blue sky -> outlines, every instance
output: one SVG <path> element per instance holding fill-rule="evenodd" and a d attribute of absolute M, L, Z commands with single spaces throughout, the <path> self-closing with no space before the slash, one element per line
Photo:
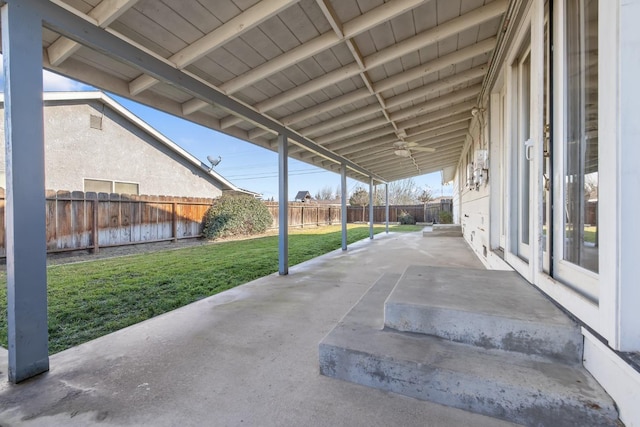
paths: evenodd
<path fill-rule="evenodd" d="M 263 194 L 264 199 L 278 199 L 277 153 L 268 150 L 145 106 L 115 95 L 109 94 L 125 107 L 206 164 L 208 154 L 216 157 L 221 156 L 222 160 L 215 170 L 237 186 Z M 326 186 L 336 190 L 340 184 L 340 175 L 291 159 L 289 159 L 289 197 L 291 201 L 299 190 L 307 190 L 313 195 Z M 43 76 L 44 88 L 49 91 L 93 90 L 91 87 L 44 70 Z M 452 195 L 452 186 L 441 186 L 441 176 L 439 172 L 413 178 L 414 183 L 421 189 L 426 186 L 430 187 L 434 196 Z M 363 186 L 368 189 L 365 184 L 349 178 L 347 184 L 349 194 L 358 186 Z"/>

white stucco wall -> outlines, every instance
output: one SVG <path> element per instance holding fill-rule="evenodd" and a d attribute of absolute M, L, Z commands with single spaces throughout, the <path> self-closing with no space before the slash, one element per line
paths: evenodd
<path fill-rule="evenodd" d="M 486 142 L 486 135 L 481 141 L 480 134 L 480 128 L 478 125 L 478 121 L 474 120 L 470 130 L 470 135 L 467 140 L 467 149 L 463 153 L 461 164 L 458 172 L 460 185 L 460 223 L 462 227 L 464 237 L 469 243 L 471 247 L 481 259 L 487 257 L 487 253 L 490 251 L 489 236 L 489 186 L 487 180 L 482 184 L 476 187 L 468 187 L 466 174 L 467 168 L 467 153 L 471 152 L 474 159 L 476 150 L 483 148 L 489 148 Z"/>
<path fill-rule="evenodd" d="M 492 250 L 490 239 L 490 200 L 491 195 L 489 181 L 486 170 L 482 185 L 468 187 L 467 182 L 467 165 L 468 153 L 472 152 L 472 158 L 475 159 L 476 150 L 486 150 L 491 153 L 491 143 L 488 136 L 488 112 L 475 119 L 471 126 L 470 131 L 457 172 L 455 181 L 454 196 L 458 201 L 459 222 L 462 227 L 463 236 L 478 257 L 488 269 L 511 270 L 510 266 L 504 262 L 500 256 Z M 486 165 L 488 168 L 492 160 L 489 154 Z M 483 121 L 483 126 L 479 126 L 480 117 Z M 484 135 L 480 137 L 481 128 Z M 496 198 L 504 195 L 495 195 Z"/>
<path fill-rule="evenodd" d="M 77 105 L 65 103 L 44 106 L 45 134 L 46 189 L 58 190 L 83 191 L 85 178 L 138 183 L 140 194 L 214 198 L 221 194 L 221 189 L 205 176 L 205 172 L 179 156 L 155 139 L 109 108 L 97 100 Z M 5 187 L 4 115 L 2 110 L 0 117 L 2 148 L 0 152 L 1 186 Z M 90 115 L 103 116 L 101 129 L 90 128 Z"/>

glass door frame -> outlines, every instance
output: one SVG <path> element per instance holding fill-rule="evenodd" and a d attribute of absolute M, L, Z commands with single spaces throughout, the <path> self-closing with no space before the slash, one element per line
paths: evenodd
<path fill-rule="evenodd" d="M 541 131 L 542 97 L 537 95 L 542 93 L 543 78 L 541 73 L 537 72 L 543 65 L 542 47 L 537 39 L 539 31 L 533 23 L 533 9 L 531 2 L 525 13 L 518 32 L 514 38 L 511 49 L 505 61 L 505 83 L 506 93 L 505 124 L 506 148 L 509 152 L 504 187 L 507 200 L 505 212 L 506 231 L 505 261 L 526 279 L 533 283 L 537 272 L 541 268 L 542 256 L 541 246 L 542 218 L 542 175 L 541 171 L 542 145 Z M 514 67 L 527 51 L 530 58 L 530 76 L 529 137 L 533 144 L 530 149 L 529 173 L 530 181 L 528 230 L 529 240 L 527 261 L 518 255 L 520 234 L 510 218 L 517 218 L 519 211 L 514 212 L 514 207 L 518 201 L 518 183 L 514 181 L 518 168 L 514 163 L 518 158 L 512 154 L 519 151 L 515 144 L 521 144 L 524 149 L 524 141 L 520 141 L 517 127 L 514 123 L 518 117 L 518 103 L 519 97 L 517 79 L 518 67 Z"/>
<path fill-rule="evenodd" d="M 565 210 L 566 198 L 564 187 L 567 154 L 564 148 L 564 142 L 567 138 L 568 121 L 567 114 L 568 97 L 567 88 L 567 77 L 568 69 L 566 61 L 566 31 L 554 31 L 555 65 L 554 76 L 557 76 L 554 94 L 554 122 L 553 133 L 554 143 L 552 184 L 555 185 L 553 197 L 553 204 L 557 207 L 553 212 L 554 235 L 552 253 L 553 277 L 595 304 L 599 302 L 599 274 L 564 259 L 565 241 L 564 231 L 565 223 Z M 555 13 L 561 16 L 564 23 L 567 12 L 564 8 L 564 1 L 554 2 Z M 564 24 L 561 28 L 565 30 Z"/>

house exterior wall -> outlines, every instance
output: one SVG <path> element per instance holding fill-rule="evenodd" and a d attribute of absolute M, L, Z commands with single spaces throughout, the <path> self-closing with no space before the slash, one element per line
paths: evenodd
<path fill-rule="evenodd" d="M 568 69 L 564 55 L 565 20 L 570 13 L 564 9 L 564 1 L 554 2 L 553 17 L 554 47 L 552 77 L 554 82 L 552 128 L 551 160 L 554 171 L 545 175 L 544 128 L 548 120 L 544 117 L 543 78 L 544 48 L 545 2 L 531 1 L 524 3 L 523 19 L 506 49 L 499 76 L 478 107 L 486 112 L 473 118 L 464 152 L 459 161 L 454 185 L 459 203 L 459 219 L 465 240 L 488 268 L 513 268 L 582 322 L 585 341 L 584 365 L 615 399 L 620 411 L 621 420 L 628 426 L 640 425 L 640 411 L 635 403 L 640 399 L 640 373 L 618 352 L 640 352 L 640 315 L 637 309 L 640 269 L 635 255 L 640 237 L 637 218 L 639 170 L 637 166 L 639 129 L 636 115 L 640 89 L 637 77 L 640 69 L 637 22 L 640 17 L 640 1 L 598 1 L 598 66 L 597 133 L 599 140 L 597 163 L 598 183 L 598 234 L 597 240 L 599 268 L 593 271 L 581 265 L 573 265 L 566 257 L 565 221 L 568 197 L 565 188 L 571 180 L 562 144 L 576 144 L 566 135 L 569 89 L 565 88 Z M 530 43 L 531 97 L 529 101 L 531 132 L 529 205 L 529 246 L 520 255 L 517 203 L 517 193 L 522 188 L 516 179 L 519 173 L 517 160 L 525 141 L 517 136 L 518 106 L 516 65 L 522 57 L 522 47 Z M 467 184 L 467 168 L 479 149 L 488 149 L 489 180 L 478 186 Z M 545 185 L 549 179 L 553 191 L 548 195 L 555 208 L 551 222 L 543 223 Z M 586 288 L 584 283 L 594 283 L 596 287 Z"/>
<path fill-rule="evenodd" d="M 45 136 L 46 188 L 54 190 L 84 191 L 84 178 L 132 183 L 138 183 L 139 194 L 216 198 L 223 192 L 204 171 L 175 153 L 163 144 L 99 101 L 93 100 L 79 104 L 67 102 L 47 103 L 44 108 Z M 5 153 L 4 147 L 0 152 L 0 167 L 3 173 L 0 177 L 0 186 L 5 187 L 4 163 Z M 96 120 L 102 117 L 100 130 L 90 126 L 91 115 Z M 4 115 L 1 114 L 0 121 L 4 129 Z M 4 145 L 4 131 L 2 134 L 2 145 Z"/>
<path fill-rule="evenodd" d="M 479 113 L 474 117 L 458 168 L 457 176 L 455 185 L 457 189 L 460 202 L 459 212 L 459 222 L 462 226 L 463 236 L 480 260 L 490 269 L 507 270 L 512 270 L 493 249 L 497 248 L 491 244 L 491 223 L 490 204 L 492 197 L 500 197 L 500 195 L 492 193 L 490 184 L 492 156 L 490 154 L 493 143 L 489 140 L 488 111 Z M 476 168 L 476 156 L 483 151 L 487 151 L 487 161 L 483 167 Z M 482 177 L 477 184 L 472 176 L 470 184 L 468 175 L 470 163 L 474 172 L 482 173 Z"/>

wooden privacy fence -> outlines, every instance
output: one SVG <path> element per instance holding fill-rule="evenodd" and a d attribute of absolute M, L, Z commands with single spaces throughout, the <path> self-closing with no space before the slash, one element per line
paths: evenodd
<path fill-rule="evenodd" d="M 426 207 L 422 204 L 418 205 L 393 205 L 389 207 L 389 222 L 398 222 L 398 217 L 404 212 L 410 214 L 418 222 L 439 222 L 439 216 L 441 211 L 452 212 L 452 199 L 443 199 L 434 203 L 429 203 Z M 364 213 L 362 207 L 350 206 L 347 209 L 347 223 L 360 222 L 369 222 L 369 207 L 364 207 Z M 385 206 L 374 206 L 373 221 L 377 223 L 381 223 L 385 222 Z"/>
<path fill-rule="evenodd" d="M 299 202 L 289 202 L 288 216 L 289 226 L 294 227 L 315 226 L 337 224 L 341 224 L 341 207 L 338 205 L 330 205 L 314 204 Z M 273 218 L 272 228 L 279 228 L 278 202 L 264 202 Z"/>
<path fill-rule="evenodd" d="M 198 237 L 201 235 L 201 223 L 206 210 L 213 204 L 213 199 L 201 198 L 181 198 L 160 196 L 126 195 L 73 191 L 48 191 L 46 193 L 46 242 L 47 252 L 56 252 L 85 249 L 92 249 L 97 252 L 100 247 L 119 246 L 131 244 L 156 242 Z M 4 189 L 0 189 L 0 256 L 5 256 L 5 196 Z"/>
<path fill-rule="evenodd" d="M 92 249 L 95 253 L 102 247 L 122 246 L 132 244 L 158 242 L 201 237 L 202 220 L 208 208 L 214 203 L 214 199 L 206 198 L 125 195 L 74 191 L 48 191 L 46 193 L 46 243 L 47 253 Z M 290 202 L 288 211 L 289 227 L 317 226 L 341 223 L 341 206 Z M 426 208 L 422 205 L 389 206 L 389 222 L 397 222 L 398 215 L 404 212 L 410 213 L 418 222 L 437 222 L 440 211 L 452 211 L 452 201 L 445 199 L 437 203 L 428 204 Z M 5 215 L 5 191 L 0 187 L 0 257 L 6 256 Z M 347 223 L 369 221 L 369 209 L 361 207 L 347 207 Z M 272 228 L 278 228 L 278 202 L 264 202 L 273 218 Z M 385 206 L 374 206 L 374 222 L 385 222 Z"/>

